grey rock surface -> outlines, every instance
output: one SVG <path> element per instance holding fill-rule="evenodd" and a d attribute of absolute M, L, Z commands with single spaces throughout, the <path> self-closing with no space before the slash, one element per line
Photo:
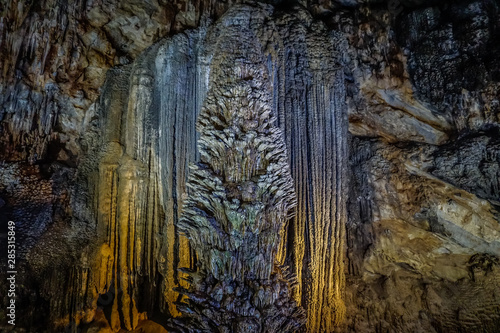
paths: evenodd
<path fill-rule="evenodd" d="M 284 135 L 297 201 L 296 213 L 285 230 L 278 257 L 299 279 L 292 295 L 308 312 L 307 332 L 495 332 L 500 325 L 499 279 L 500 233 L 499 60 L 500 13 L 498 1 L 309 1 L 294 5 L 279 0 L 270 5 L 254 5 L 268 13 L 251 20 L 256 32 L 253 41 L 262 47 L 271 88 L 272 110 Z M 199 160 L 195 122 L 207 94 L 214 53 L 225 25 L 239 19 L 228 11 L 234 1 L 43 1 L 0 1 L 0 11 L 0 251 L 5 250 L 5 222 L 15 220 L 19 228 L 19 315 L 27 332 L 54 332 L 67 329 L 108 332 L 120 329 L 161 332 L 156 323 L 179 314 L 174 304 L 180 296 L 172 287 L 186 287 L 180 267 L 194 267 L 196 260 L 186 238 L 177 233 L 190 163 Z"/>

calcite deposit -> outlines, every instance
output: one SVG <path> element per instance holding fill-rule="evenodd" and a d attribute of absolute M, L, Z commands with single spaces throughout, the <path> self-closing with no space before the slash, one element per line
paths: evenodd
<path fill-rule="evenodd" d="M 287 267 L 279 267 L 276 259 L 283 237 L 284 228 L 296 203 L 296 197 L 288 163 L 283 134 L 275 125 L 276 120 L 273 114 L 269 75 L 262 46 L 257 36 L 267 16 L 266 9 L 237 7 L 223 16 L 214 29 L 217 33 L 208 30 L 207 41 L 218 40 L 211 52 L 213 56 L 208 89 L 204 104 L 198 117 L 196 128 L 200 135 L 198 142 L 200 162 L 191 165 L 187 182 L 187 192 L 178 227 L 187 236 L 196 254 L 197 265 L 188 276 L 189 287 L 179 290 L 187 297 L 187 301 L 176 303 L 183 315 L 176 323 L 191 332 L 294 332 L 305 323 L 304 312 L 292 298 L 291 289 L 295 279 L 287 273 Z"/>
<path fill-rule="evenodd" d="M 203 234 L 185 227 L 197 219 L 183 211 L 189 201 L 188 179 L 195 176 L 188 165 L 208 162 L 206 152 L 217 147 L 203 142 L 202 110 L 228 99 L 239 105 L 229 92 L 234 74 L 257 68 L 259 75 L 243 75 L 241 83 L 260 87 L 250 100 L 265 100 L 266 119 L 275 119 L 274 125 L 282 134 L 273 144 L 283 143 L 282 172 L 291 179 L 296 204 L 273 233 L 273 244 L 280 246 L 256 272 L 279 272 L 278 266 L 298 283 L 291 286 L 289 310 L 296 304 L 305 310 L 303 332 L 496 332 L 500 326 L 500 61 L 500 5 L 497 0 L 459 1 L 410 0 L 400 1 L 317 0 L 252 2 L 199 0 L 83 0 L 57 1 L 0 0 L 0 252 L 6 253 L 7 221 L 15 221 L 17 233 L 17 324 L 14 328 L 6 323 L 6 260 L 0 261 L 0 330 L 7 332 L 154 332 L 182 330 L 182 303 L 188 302 L 180 291 L 190 290 L 192 272 L 208 267 L 202 243 L 192 247 L 184 232 L 193 240 Z M 223 193 L 246 202 L 259 202 L 250 182 L 232 188 L 225 182 Z M 213 160 L 213 166 L 238 175 L 229 150 Z M 248 164 L 261 163 L 250 150 Z M 243 323 L 233 331 L 253 331 Z M 209 121 L 221 131 L 219 120 L 211 117 Z M 239 146 L 252 145 L 251 139 L 241 141 Z M 243 126 L 253 128 L 251 116 Z"/>

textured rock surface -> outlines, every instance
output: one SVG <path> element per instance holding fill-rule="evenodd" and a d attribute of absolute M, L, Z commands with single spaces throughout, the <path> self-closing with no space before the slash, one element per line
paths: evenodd
<path fill-rule="evenodd" d="M 341 331 L 364 332 L 470 332 L 495 331 L 499 328 L 498 279 L 499 235 L 498 186 L 499 182 L 498 165 L 498 61 L 491 61 L 491 55 L 496 52 L 499 29 L 498 2 L 478 1 L 405 7 L 400 11 L 360 7 L 359 12 L 341 11 L 329 18 L 329 25 L 343 31 L 349 39 L 352 80 L 347 89 L 351 133 L 358 137 L 351 141 L 352 184 L 348 207 L 349 221 L 347 226 L 348 260 L 346 299 L 348 319 Z"/>
<path fill-rule="evenodd" d="M 109 70 L 99 99 L 87 111 L 87 132 L 79 142 L 82 151 L 72 204 L 73 212 L 68 233 L 79 236 L 85 246 L 73 261 L 78 263 L 70 276 L 65 269 L 46 283 L 46 287 L 53 300 L 50 320 L 63 326 L 72 321 L 85 323 L 95 316 L 94 308 L 102 306 L 112 329 L 137 327 L 147 311 L 149 317 L 156 314 L 178 315 L 174 303 L 180 295 L 171 289 L 182 284 L 178 267 L 193 267 L 193 258 L 186 239 L 177 233 L 188 163 L 197 160 L 195 120 L 207 93 L 209 72 L 219 69 L 218 64 L 212 64 L 214 48 L 224 26 L 211 29 L 211 38 L 206 37 L 207 28 L 201 28 L 160 42 L 138 56 L 134 63 Z M 261 48 L 271 90 L 271 110 L 285 133 L 296 190 L 314 185 L 311 190 L 302 190 L 298 201 L 297 218 L 291 221 L 286 238 L 282 243 L 297 244 L 297 249 L 282 245 L 278 255 L 298 277 L 298 285 L 293 296 L 306 307 L 311 328 L 329 330 L 343 317 L 343 227 L 345 219 L 344 172 L 340 160 L 346 160 L 346 124 L 341 56 L 345 47 L 338 36 L 331 36 L 321 23 L 314 21 L 307 12 L 297 7 L 291 14 L 275 13 L 269 6 L 267 17 L 252 22 L 254 33 L 252 42 Z M 58 294 L 59 286 L 66 281 L 75 288 L 80 287 L 77 299 L 72 293 Z M 234 12 L 226 17 L 226 22 L 237 22 L 250 14 Z M 36 262 L 46 252 L 40 251 L 32 260 Z M 41 270 L 48 269 L 43 258 Z M 103 305 L 111 292 L 114 297 Z"/>
<path fill-rule="evenodd" d="M 89 119 L 89 108 L 99 94 L 99 90 L 105 79 L 106 71 L 111 67 L 130 63 L 145 49 L 164 36 L 190 28 L 198 26 L 202 18 L 219 17 L 233 2 L 197 1 L 127 0 L 123 1 L 107 0 L 73 0 L 61 2 L 54 0 L 31 1 L 19 0 L 1 0 L 0 5 L 0 47 L 2 54 L 0 85 L 0 117 L 1 153 L 3 159 L 14 160 L 42 161 L 50 158 L 72 163 L 78 159 L 80 148 L 78 139 L 87 128 Z"/>
<path fill-rule="evenodd" d="M 356 168 L 355 189 L 360 195 L 353 198 L 350 208 L 358 207 L 358 213 L 352 216 L 348 228 L 348 237 L 350 262 L 346 304 L 357 305 L 347 309 L 351 314 L 347 325 L 351 331 L 366 331 L 373 324 L 379 330 L 438 332 L 471 331 L 494 331 L 498 324 L 498 305 L 495 300 L 500 289 L 498 277 L 499 229 L 498 216 L 493 203 L 452 185 L 428 172 L 435 162 L 445 160 L 451 164 L 455 157 L 447 155 L 447 147 L 439 148 L 432 146 L 413 145 L 400 149 L 372 140 L 360 140 L 355 142 L 359 151 L 352 156 L 360 162 Z M 475 161 L 462 161 L 461 166 L 466 169 L 475 169 Z M 482 159 L 480 153 L 476 152 L 468 157 Z"/>
<path fill-rule="evenodd" d="M 196 128 L 200 135 L 198 143 L 200 162 L 191 165 L 187 184 L 188 192 L 182 208 L 179 230 L 187 236 L 196 254 L 197 264 L 189 276 L 189 287 L 180 291 L 189 298 L 177 304 L 184 316 L 177 322 L 191 332 L 294 332 L 306 323 L 304 310 L 297 306 L 290 293 L 294 279 L 289 278 L 278 265 L 277 256 L 285 227 L 296 204 L 296 197 L 282 132 L 277 128 L 273 109 L 265 49 L 256 35 L 263 30 L 271 8 L 236 7 L 232 9 L 208 32 L 207 40 L 209 45 L 215 42 L 207 96 L 198 118 Z"/>
<path fill-rule="evenodd" d="M 499 326 L 499 141 L 499 49 L 500 21 L 498 1 L 312 1 L 298 1 L 329 28 L 315 22 L 307 12 L 282 2 L 257 38 L 265 49 L 275 115 L 283 131 L 298 200 L 295 218 L 289 223 L 279 257 L 297 275 L 299 283 L 293 294 L 308 312 L 307 331 L 398 332 L 495 332 Z M 0 1 L 0 208 L 1 238 L 9 218 L 19 223 L 20 276 L 31 278 L 18 282 L 21 305 L 17 311 L 29 331 L 40 332 L 40 327 L 80 328 L 103 332 L 119 328 L 157 330 L 146 317 L 161 323 L 165 316 L 177 316 L 175 286 L 186 286 L 177 267 L 192 267 L 195 261 L 186 239 L 176 233 L 189 162 L 197 161 L 195 121 L 206 95 L 212 64 L 210 48 L 218 42 L 205 42 L 210 18 L 216 19 L 234 4 L 229 1 Z M 347 127 L 351 133 L 349 160 L 346 156 Z M 347 189 L 344 180 L 348 159 L 351 180 Z M 349 122 L 342 118 L 346 99 Z M 347 257 L 342 257 L 345 237 Z M 176 33 L 202 25 L 199 29 Z"/>

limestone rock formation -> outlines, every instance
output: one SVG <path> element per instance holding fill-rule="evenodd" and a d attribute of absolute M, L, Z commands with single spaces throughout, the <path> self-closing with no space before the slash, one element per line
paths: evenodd
<path fill-rule="evenodd" d="M 343 263 L 343 226 L 346 215 L 344 190 L 345 166 L 339 165 L 346 155 L 346 120 L 343 85 L 342 54 L 345 47 L 340 36 L 329 34 L 324 26 L 299 7 L 289 13 L 278 11 L 269 6 L 254 6 L 236 7 L 227 13 L 217 26 L 208 25 L 162 40 L 139 55 L 134 63 L 109 70 L 99 98 L 87 111 L 85 133 L 78 142 L 82 151 L 71 197 L 71 209 L 60 224 L 64 235 L 59 251 L 46 252 L 42 241 L 34 245 L 29 254 L 29 266 L 35 269 L 34 276 L 43 276 L 52 271 L 48 262 L 62 262 L 67 252 L 72 254 L 71 260 L 59 272 L 44 281 L 43 296 L 51 299 L 50 315 L 45 325 L 61 327 L 75 323 L 83 327 L 103 310 L 111 329 L 135 329 L 147 317 L 179 316 L 175 303 L 179 296 L 174 287 L 185 286 L 179 267 L 193 267 L 193 257 L 186 238 L 179 235 L 178 228 L 189 163 L 197 160 L 195 121 L 206 97 L 210 73 L 218 71 L 220 64 L 214 63 L 214 54 L 232 54 L 232 44 L 217 45 L 224 36 L 226 22 L 249 22 L 251 34 L 245 37 L 260 52 L 267 75 L 264 84 L 272 88 L 268 109 L 284 132 L 296 193 L 301 189 L 295 218 L 290 221 L 277 255 L 299 279 L 293 291 L 294 299 L 305 307 L 310 327 L 332 329 L 334 322 L 342 317 Z M 49 240 L 62 231 L 56 227 L 42 230 Z M 68 283 L 78 294 L 58 292 L 63 283 Z M 307 183 L 315 186 L 307 191 Z M 304 148 L 310 137 L 315 138 Z"/>
<path fill-rule="evenodd" d="M 179 290 L 189 298 L 177 305 L 184 315 L 177 322 L 191 332 L 294 332 L 305 323 L 304 312 L 291 297 L 291 286 L 295 281 L 286 275 L 276 261 L 289 215 L 297 203 L 293 183 L 291 177 L 282 132 L 276 127 L 272 107 L 269 75 L 262 47 L 256 37 L 254 28 L 257 10 L 251 11 L 244 7 L 229 12 L 214 28 L 221 31 L 214 52 L 208 92 L 197 122 L 197 130 L 200 134 L 198 145 L 201 162 L 191 165 L 187 186 L 188 190 L 179 223 L 179 230 L 187 236 L 196 254 L 197 267 L 189 276 L 189 287 Z"/>
<path fill-rule="evenodd" d="M 497 0 L 440 1 L 428 0 L 332 0 L 268 1 L 273 5 L 236 5 L 236 1 L 190 0 L 104 0 L 36 1 L 0 0 L 0 243 L 0 252 L 5 253 L 5 224 L 12 219 L 18 227 L 18 332 L 155 330 L 169 318 L 178 316 L 176 287 L 188 287 L 181 267 L 195 268 L 197 258 L 179 229 L 190 163 L 200 162 L 195 123 L 208 93 L 211 74 L 220 69 L 213 55 L 234 52 L 232 45 L 221 47 L 226 25 L 249 22 L 253 42 L 262 54 L 270 92 L 270 107 L 284 138 L 297 201 L 294 216 L 285 228 L 277 258 L 298 278 L 292 296 L 307 312 L 306 332 L 495 332 L 500 325 L 499 238 L 499 67 L 500 6 Z M 0 262 L 0 290 L 5 290 L 4 261 Z M 0 309 L 0 330 L 13 331 L 4 324 L 4 305 Z M 2 305 L 8 301 L 2 292 Z"/>
<path fill-rule="evenodd" d="M 435 2 L 411 2 L 400 3 L 401 10 L 381 7 L 362 7 L 354 16 L 350 10 L 338 11 L 329 21 L 330 26 L 345 32 L 349 39 L 352 79 L 347 89 L 351 133 L 356 136 L 351 142 L 351 192 L 349 196 L 349 221 L 347 225 L 348 263 L 346 304 L 348 316 L 345 331 L 448 332 L 469 332 L 496 331 L 499 324 L 497 296 L 500 286 L 497 278 L 499 250 L 498 225 L 498 193 L 494 194 L 499 180 L 496 141 L 499 126 L 498 63 L 490 58 L 498 47 L 499 25 L 498 3 L 493 1 Z"/>

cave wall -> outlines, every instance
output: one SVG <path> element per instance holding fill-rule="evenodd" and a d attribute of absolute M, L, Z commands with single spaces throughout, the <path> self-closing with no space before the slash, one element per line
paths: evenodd
<path fill-rule="evenodd" d="M 309 319 L 307 331 L 398 332 L 494 332 L 499 325 L 499 209 L 500 205 L 499 102 L 499 2 L 494 0 L 447 2 L 413 0 L 369 2 L 345 1 L 300 2 L 304 9 L 276 1 L 276 7 L 259 7 L 253 26 L 254 40 L 265 49 L 278 124 L 283 129 L 299 202 L 296 215 L 287 228 L 279 258 L 300 278 L 294 296 L 306 307 Z M 211 45 L 216 45 L 225 20 L 243 19 L 237 11 L 226 13 L 232 2 L 202 1 L 2 1 L 0 28 L 1 63 L 0 94 L 0 224 L 12 219 L 18 223 L 23 280 L 19 290 L 23 306 L 19 311 L 27 327 L 71 327 L 94 320 L 107 327 L 132 329 L 144 319 L 178 315 L 173 303 L 179 296 L 171 288 L 183 282 L 179 267 L 192 266 L 195 260 L 184 237 L 175 232 L 189 162 L 197 160 L 195 120 L 205 96 L 211 65 Z M 35 310 L 42 306 L 51 310 L 46 313 Z"/>
<path fill-rule="evenodd" d="M 352 81 L 347 85 L 347 99 L 349 116 L 351 181 L 348 209 L 347 240 L 348 269 L 346 277 L 347 331 L 392 332 L 496 332 L 499 326 L 498 303 L 499 208 L 498 133 L 498 62 L 490 59 L 498 47 L 499 27 L 498 2 L 490 1 L 436 2 L 407 2 L 400 10 L 380 7 L 362 8 L 358 12 L 344 11 L 327 20 L 329 26 L 343 31 L 348 39 Z"/>
<path fill-rule="evenodd" d="M 117 322 L 110 324 L 118 329 L 119 318 L 124 318 L 125 329 L 136 328 L 139 310 L 153 312 L 157 307 L 173 316 L 179 315 L 174 304 L 180 295 L 171 289 L 181 284 L 179 268 L 193 266 L 193 258 L 185 238 L 176 231 L 188 172 L 187 163 L 197 161 L 195 120 L 205 98 L 210 73 L 220 68 L 212 60 L 214 52 L 232 54 L 233 50 L 226 46 L 221 50 L 217 45 L 231 22 L 249 21 L 251 36 L 242 36 L 262 50 L 273 94 L 273 111 L 285 133 L 296 187 L 300 194 L 296 216 L 291 222 L 281 250 L 281 261 L 289 265 L 300 281 L 294 295 L 307 309 L 309 330 L 332 330 L 334 323 L 342 320 L 344 313 L 341 292 L 344 288 L 343 265 L 343 244 L 346 215 L 345 178 L 347 147 L 347 119 L 345 111 L 343 73 L 341 66 L 343 47 L 340 36 L 330 36 L 320 22 L 316 22 L 304 11 L 298 9 L 296 14 L 273 14 L 273 7 L 236 7 L 229 11 L 212 27 L 189 31 L 157 44 L 140 55 L 133 64 L 109 72 L 101 96 L 96 105 L 96 132 L 87 135 L 85 146 L 94 148 L 85 153 L 88 158 L 79 169 L 81 181 L 87 188 L 75 196 L 79 204 L 75 214 L 79 224 L 93 224 L 97 219 L 97 245 L 102 241 L 96 260 L 104 266 L 91 268 L 99 295 L 106 293 L 112 283 L 123 292 L 113 308 Z M 147 300 L 141 292 L 141 285 L 145 285 L 151 298 Z M 156 279 L 162 280 L 156 289 L 151 289 Z M 156 300 L 155 294 L 165 295 L 165 300 Z M 145 308 L 138 305 L 140 301 L 150 302 Z M 92 200 L 79 199 L 82 194 Z"/>

